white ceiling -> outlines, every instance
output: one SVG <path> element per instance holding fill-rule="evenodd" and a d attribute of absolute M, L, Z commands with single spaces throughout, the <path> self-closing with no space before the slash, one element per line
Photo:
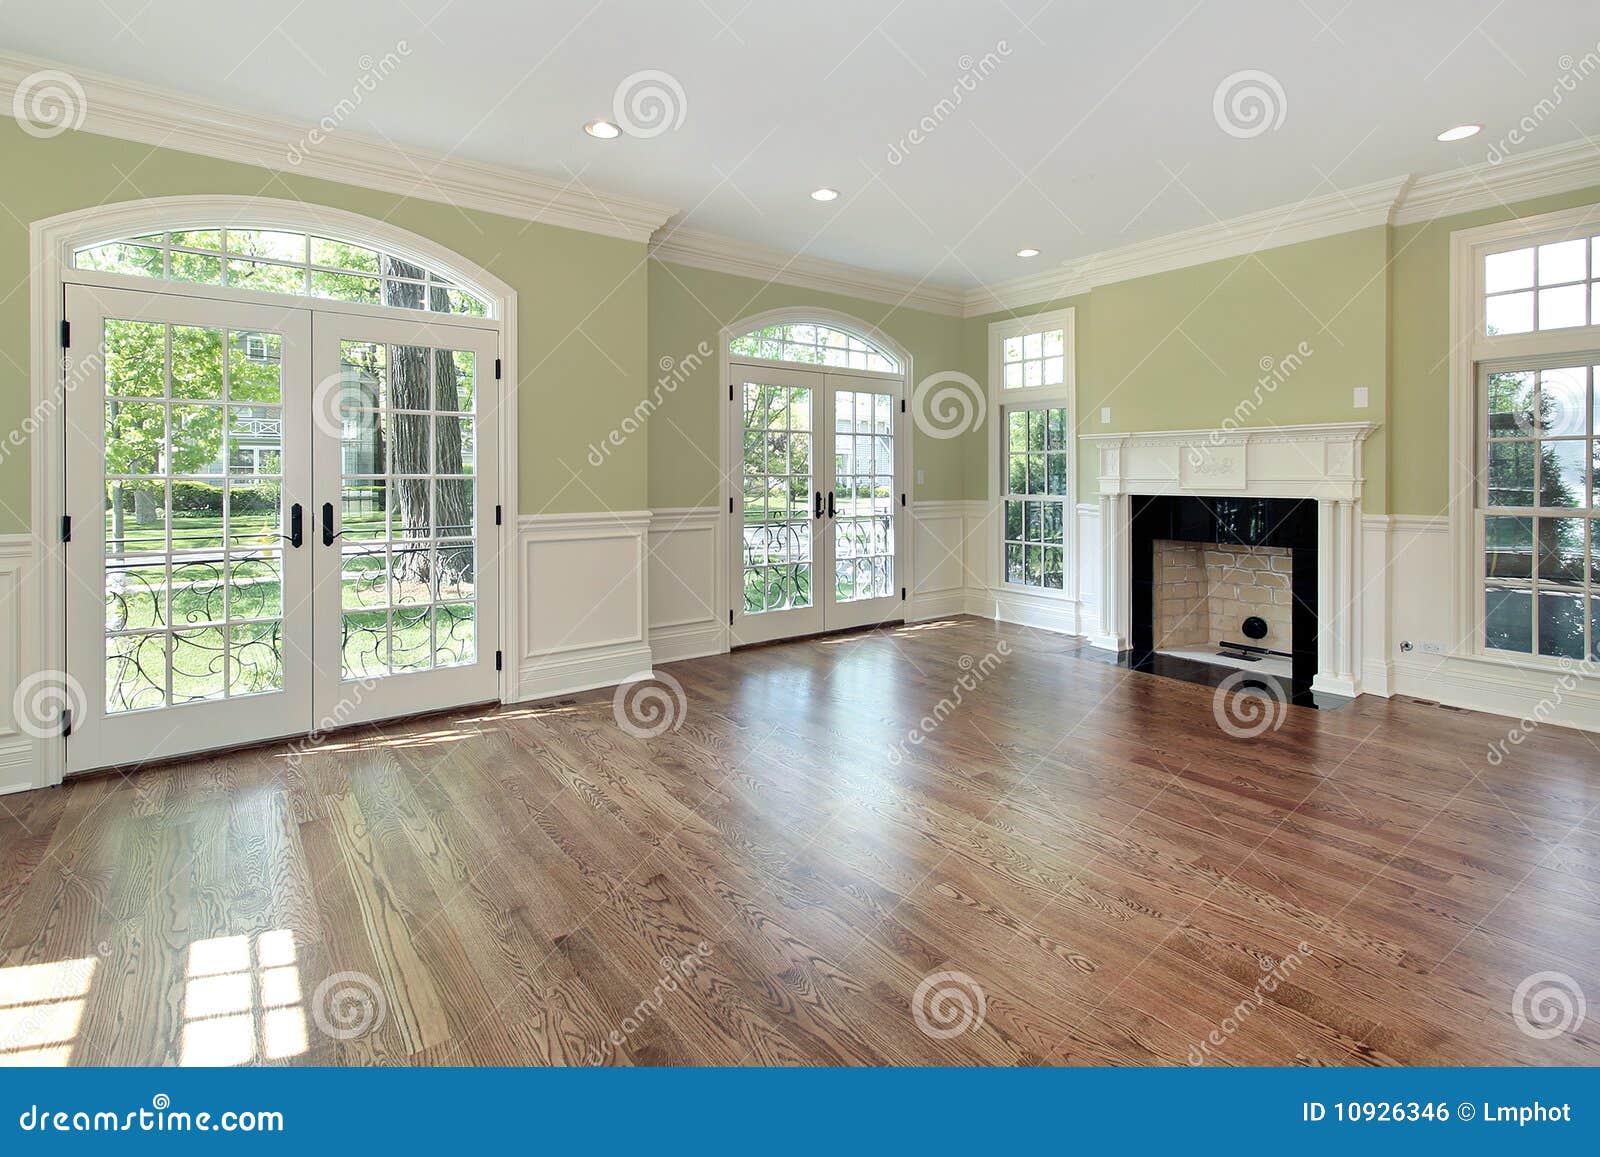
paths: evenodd
<path fill-rule="evenodd" d="M 1435 173 L 1484 161 L 1495 144 L 1513 153 L 1600 136 L 1600 5 L 1591 0 L 1147 0 L 1117 4 L 1029 0 L 808 0 L 803 4 L 761 0 L 542 0 L 352 0 L 268 4 L 239 0 L 0 0 L 0 45 L 15 51 L 205 97 L 227 106 L 316 122 L 359 91 L 340 128 L 682 207 L 685 227 L 963 288 L 1039 272 L 1065 259 L 1394 176 Z M 642 69 L 667 72 L 683 92 L 681 125 L 655 135 L 596 142 L 579 131 L 583 121 L 611 117 L 618 83 Z M 1282 90 L 1281 123 L 1246 138 L 1219 128 L 1213 98 L 1224 78 L 1245 69 L 1267 73 Z M 1468 120 L 1486 124 L 1480 136 L 1450 145 L 1433 140 L 1440 130 Z M 399 64 L 368 93 L 358 86 L 365 70 L 391 52 Z M 1537 122 L 1522 146 L 1506 146 L 1506 134 L 1526 116 Z M 823 183 L 843 191 L 839 201 L 818 205 L 807 194 Z M 935 126 L 920 145 L 904 143 L 924 117 Z M 1030 262 L 1012 256 L 1024 244 L 1044 251 Z"/>

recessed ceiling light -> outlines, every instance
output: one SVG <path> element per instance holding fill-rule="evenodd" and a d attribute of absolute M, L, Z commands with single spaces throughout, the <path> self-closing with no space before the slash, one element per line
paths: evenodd
<path fill-rule="evenodd" d="M 1020 258 L 1030 258 L 1038 256 L 1041 251 L 1035 248 L 1027 247 L 1018 250 L 1015 255 Z"/>
<path fill-rule="evenodd" d="M 602 120 L 597 120 L 584 124 L 583 129 L 588 135 L 600 139 L 613 139 L 620 136 L 621 131 L 618 126 L 610 122 Z"/>
<path fill-rule="evenodd" d="M 833 188 L 823 187 L 815 190 L 810 194 L 811 198 L 817 201 L 822 202 L 832 201 L 839 196 L 839 192 Z"/>
<path fill-rule="evenodd" d="M 1436 139 L 1441 142 L 1451 142 L 1468 138 L 1480 132 L 1483 126 L 1478 124 L 1465 124 L 1453 127 L 1439 134 Z"/>

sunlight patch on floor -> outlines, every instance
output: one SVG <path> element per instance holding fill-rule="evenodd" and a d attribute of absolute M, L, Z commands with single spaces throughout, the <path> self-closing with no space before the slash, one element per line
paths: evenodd
<path fill-rule="evenodd" d="M 94 956 L 47 963 L 0 968 L 0 1065 L 64 1065 L 69 1064 L 98 961 Z"/>
<path fill-rule="evenodd" d="M 189 946 L 183 1009 L 184 1018 L 179 1063 L 186 1066 L 231 1066 L 298 1056 L 307 1050 L 307 1030 L 293 931 L 277 928 L 252 938 L 241 935 L 197 941 Z"/>

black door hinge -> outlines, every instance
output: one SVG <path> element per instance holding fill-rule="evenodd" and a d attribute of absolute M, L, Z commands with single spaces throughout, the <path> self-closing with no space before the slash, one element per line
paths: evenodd
<path fill-rule="evenodd" d="M 734 611 L 730 607 L 729 614 L 729 625 L 732 626 L 734 622 Z"/>
<path fill-rule="evenodd" d="M 70 737 L 73 730 L 73 713 L 71 708 L 67 707 L 62 709 L 62 738 Z"/>
<path fill-rule="evenodd" d="M 495 525 L 497 526 L 502 525 L 503 515 L 503 509 L 502 505 L 498 504 L 495 507 Z"/>
<path fill-rule="evenodd" d="M 900 401 L 900 412 L 905 414 L 906 410 L 906 402 L 903 398 Z"/>
<path fill-rule="evenodd" d="M 497 357 L 494 363 L 494 375 L 496 380 L 501 379 L 502 373 L 502 360 Z"/>
<path fill-rule="evenodd" d="M 495 667 L 496 671 L 501 671 L 503 667 L 503 651 L 497 650 L 495 653 Z"/>
<path fill-rule="evenodd" d="M 729 398 L 730 402 L 733 401 L 735 396 L 733 384 L 730 381 L 729 388 Z"/>
<path fill-rule="evenodd" d="M 907 504 L 907 497 L 905 493 L 902 493 L 901 498 L 901 504 L 904 508 Z"/>
<path fill-rule="evenodd" d="M 902 601 L 906 600 L 907 594 L 907 589 L 904 587 L 902 587 L 901 596 Z"/>
<path fill-rule="evenodd" d="M 735 501 L 733 497 L 730 497 L 728 501 L 729 505 L 729 513 L 733 514 L 735 511 L 734 503 Z"/>
<path fill-rule="evenodd" d="M 65 319 L 60 322 L 60 343 L 63 348 L 70 348 L 70 322 Z"/>
<path fill-rule="evenodd" d="M 61 542 L 66 543 L 70 543 L 72 536 L 72 519 L 70 515 L 63 515 L 61 519 Z"/>

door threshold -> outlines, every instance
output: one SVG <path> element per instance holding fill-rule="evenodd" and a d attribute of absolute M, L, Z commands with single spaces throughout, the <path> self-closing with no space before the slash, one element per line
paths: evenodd
<path fill-rule="evenodd" d="M 193 761 L 230 756 L 256 750 L 311 740 L 313 733 L 290 733 L 273 738 L 259 739 L 232 745 L 167 756 L 155 756 L 133 763 L 118 764 L 66 773 L 62 782 L 84 780 L 113 775 L 126 776 L 155 767 L 166 767 Z M 348 734 L 362 728 L 369 728 L 503 706 L 501 700 L 489 700 L 478 703 L 437 708 L 380 720 L 358 722 L 329 728 L 315 733 L 316 741 L 308 750 L 315 752 L 316 745 L 330 738 Z"/>
<path fill-rule="evenodd" d="M 894 618 L 877 623 L 851 627 L 840 628 L 734 645 L 729 648 L 730 653 L 791 643 L 867 633 L 886 627 L 906 625 L 904 618 Z"/>

